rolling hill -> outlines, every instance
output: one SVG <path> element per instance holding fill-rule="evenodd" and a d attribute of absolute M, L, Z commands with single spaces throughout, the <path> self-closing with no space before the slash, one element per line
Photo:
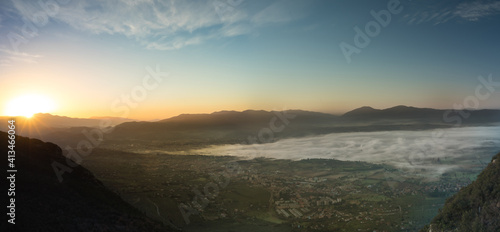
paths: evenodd
<path fill-rule="evenodd" d="M 258 137 L 260 131 L 265 129 L 268 133 L 266 139 L 272 137 L 268 142 L 281 138 L 294 136 L 298 137 L 319 133 L 315 130 L 320 130 L 327 126 L 331 126 L 338 121 L 338 117 L 334 115 L 307 111 L 295 110 L 286 111 L 286 113 L 275 111 L 260 111 L 248 110 L 243 112 L 229 111 L 223 111 L 210 114 L 185 114 L 156 122 L 128 122 L 116 126 L 112 132 L 106 136 L 106 140 L 130 140 L 165 141 L 163 142 L 176 141 L 177 143 L 204 144 L 231 143 L 241 143 L 247 141 L 249 136 Z"/>
<path fill-rule="evenodd" d="M 458 126 L 477 125 L 486 125 L 490 123 L 500 122 L 500 110 L 483 110 L 467 112 L 467 118 L 460 117 L 460 112 L 448 112 L 447 110 L 427 109 L 403 106 L 398 106 L 382 110 L 364 107 L 348 112 L 341 116 L 315 112 L 296 110 L 287 111 L 286 115 L 293 115 L 293 117 L 283 119 L 283 113 L 275 111 L 259 111 L 249 110 L 241 112 L 231 111 L 223 111 L 210 114 L 184 114 L 156 122 L 127 122 L 116 126 L 113 132 L 106 136 L 106 141 L 115 140 L 113 141 L 125 140 L 138 142 L 146 139 L 151 145 L 153 141 L 163 142 L 175 141 L 179 143 L 204 144 L 227 144 L 248 142 L 248 137 L 264 137 L 263 129 L 268 132 L 267 136 L 273 138 L 263 142 L 271 142 L 284 138 L 297 137 L 340 132 L 395 130 L 416 130 Z M 275 129 L 271 136 L 268 129 Z M 283 127 L 283 129 L 277 130 L 273 127 Z M 448 118 L 448 122 L 442 121 Z"/>

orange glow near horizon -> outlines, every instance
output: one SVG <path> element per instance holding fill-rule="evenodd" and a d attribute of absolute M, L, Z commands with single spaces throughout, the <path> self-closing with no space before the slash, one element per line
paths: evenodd
<path fill-rule="evenodd" d="M 32 117 L 35 113 L 51 113 L 56 107 L 55 102 L 47 96 L 35 94 L 26 94 L 28 95 L 23 95 L 12 99 L 8 102 L 4 110 L 4 115 L 9 116 L 23 116 L 28 118 Z"/>

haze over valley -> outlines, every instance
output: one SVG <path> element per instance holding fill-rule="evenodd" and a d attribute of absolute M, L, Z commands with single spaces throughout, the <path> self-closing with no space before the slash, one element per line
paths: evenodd
<path fill-rule="evenodd" d="M 310 159 L 333 159 L 349 161 L 361 161 L 380 164 L 389 164 L 402 169 L 412 171 L 418 170 L 422 174 L 433 176 L 438 176 L 454 169 L 471 169 L 482 170 L 484 164 L 489 162 L 493 153 L 500 149 L 500 142 L 496 138 L 500 138 L 500 126 L 490 127 L 473 127 L 411 131 L 352 132 L 338 133 L 300 138 L 284 139 L 274 143 L 247 145 L 224 145 L 190 151 L 184 153 L 220 156 L 234 156 L 249 159 L 260 157 L 276 159 L 289 159 L 293 160 Z"/>

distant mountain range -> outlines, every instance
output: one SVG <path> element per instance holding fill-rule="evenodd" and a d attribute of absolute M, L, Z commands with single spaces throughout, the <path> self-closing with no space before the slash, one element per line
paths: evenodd
<path fill-rule="evenodd" d="M 445 111 L 441 110 L 426 108 L 419 108 L 404 106 L 397 106 L 385 109 L 375 109 L 369 106 L 366 106 L 350 111 L 341 116 L 352 119 L 393 119 L 422 118 L 437 117 L 441 117 Z"/>
<path fill-rule="evenodd" d="M 340 118 L 334 115 L 322 113 L 298 110 L 290 110 L 285 112 L 271 111 L 264 111 L 248 110 L 243 112 L 231 111 L 226 111 L 216 112 L 209 114 L 184 114 L 155 122 L 133 122 L 123 123 L 115 127 L 114 134 L 135 133 L 146 136 L 154 132 L 165 131 L 163 132 L 174 131 L 188 131 L 192 130 L 200 132 L 205 131 L 230 131 L 239 132 L 264 128 L 288 126 L 316 126 L 329 125 L 336 121 Z"/>
<path fill-rule="evenodd" d="M 298 117 L 293 119 L 294 123 L 307 124 L 326 124 L 330 125 L 334 123 L 360 122 L 393 121 L 412 120 L 445 123 L 450 123 L 454 122 L 455 117 L 461 117 L 463 123 L 477 123 L 500 122 L 500 110 L 487 109 L 458 112 L 451 110 L 445 110 L 426 108 L 420 108 L 405 106 L 397 106 L 385 109 L 375 109 L 369 106 L 365 106 L 353 110 L 339 116 L 325 113 L 299 110 L 288 110 L 289 115 L 297 115 Z M 161 120 L 148 121 L 155 123 L 175 123 L 184 125 L 201 126 L 220 126 L 224 125 L 231 126 L 240 126 L 244 124 L 251 125 L 268 123 L 271 117 L 276 115 L 278 111 L 248 110 L 242 112 L 234 111 L 221 111 L 208 114 L 183 114 L 173 117 Z M 43 113 L 39 113 L 28 119 L 21 117 L 16 117 L 19 126 L 31 123 L 43 128 L 95 127 L 99 127 L 103 124 L 110 126 L 114 126 L 128 122 L 143 122 L 136 120 L 127 118 L 115 117 L 106 117 L 74 118 Z M 5 120 L 12 117 L 0 116 L 0 119 Z"/>
<path fill-rule="evenodd" d="M 114 117 L 102 117 L 80 118 L 74 118 L 63 116 L 54 115 L 46 113 L 39 113 L 34 115 L 29 119 L 22 117 L 16 117 L 18 121 L 17 123 L 26 123 L 33 122 L 41 125 L 45 127 L 56 128 L 82 127 L 99 127 L 103 120 L 104 121 L 111 126 L 114 126 L 126 122 L 134 121 L 136 120 L 126 118 Z M 9 118 L 4 116 L 1 118 Z"/>
<path fill-rule="evenodd" d="M 54 142 L 61 145 L 60 141 L 72 140 L 76 137 L 80 138 L 78 134 L 81 133 L 82 128 L 112 127 L 122 123 L 134 121 L 133 119 L 114 117 L 103 117 L 81 118 L 74 118 L 43 113 L 38 113 L 29 118 L 23 117 L 18 117 L 0 116 L 1 121 L 5 122 L 13 118 L 16 122 L 16 134 L 20 135 L 44 140 Z"/>
<path fill-rule="evenodd" d="M 223 111 L 210 114 L 185 114 L 155 122 L 128 122 L 117 125 L 112 133 L 106 135 L 105 143 L 121 146 L 127 146 L 142 147 L 142 149 L 155 148 L 163 149 L 178 146 L 203 146 L 217 144 L 264 143 L 271 142 L 284 138 L 299 137 L 340 132 L 374 131 L 393 130 L 417 130 L 437 128 L 446 128 L 458 126 L 489 125 L 500 122 L 500 110 L 484 110 L 457 112 L 449 110 L 441 110 L 399 106 L 391 108 L 380 110 L 369 107 L 363 107 L 346 113 L 340 116 L 322 113 L 298 110 L 290 110 L 285 113 L 274 111 L 261 111 L 249 110 L 241 112 L 231 111 Z"/>
<path fill-rule="evenodd" d="M 134 121 L 133 119 L 114 117 L 103 117 L 81 118 L 74 118 L 63 116 L 54 115 L 46 113 L 38 113 L 29 118 L 23 117 L 18 117 L 0 116 L 0 120 L 6 121 L 14 117 L 16 121 L 17 133 L 26 136 L 39 138 L 40 134 L 45 134 L 70 128 L 81 127 L 100 127 L 104 126 L 109 127 L 115 126 L 122 123 Z"/>
<path fill-rule="evenodd" d="M 15 140 L 15 158 L 14 162 L 17 172 L 13 173 L 4 172 L 5 177 L 14 174 L 15 180 L 15 225 L 8 223 L 9 215 L 3 214 L 4 220 L 0 221 L 2 231 L 173 231 L 161 223 L 151 220 L 123 200 L 116 194 L 109 190 L 89 171 L 81 166 L 73 167 L 71 173 L 65 173 L 63 183 L 58 182 L 52 165 L 53 161 L 66 165 L 66 159 L 62 154 L 61 148 L 51 143 L 45 143 L 39 140 L 17 136 Z M 8 135 L 4 132 L 0 132 L 0 152 L 5 155 L 1 162 L 4 171 L 7 169 Z M 4 207 L 10 204 L 10 196 L 7 196 L 7 189 L 11 188 L 9 178 L 1 182 L 2 189 L 6 191 L 3 198 Z"/>
<path fill-rule="evenodd" d="M 210 114 L 185 114 L 156 122 L 128 122 L 117 125 L 111 133 L 106 135 L 105 140 L 106 144 L 117 144 L 126 145 L 131 144 L 161 148 L 177 146 L 203 146 L 213 144 L 224 144 L 247 143 L 251 140 L 257 140 L 258 143 L 263 137 L 266 142 L 271 142 L 281 138 L 290 137 L 298 137 L 316 134 L 324 128 L 339 120 L 338 116 L 322 113 L 298 110 L 292 110 L 284 112 L 247 110 L 242 112 L 230 111 L 217 112 Z"/>
<path fill-rule="evenodd" d="M 352 121 L 364 121 L 368 122 L 379 121 L 391 121 L 395 122 L 400 121 L 411 121 L 418 122 L 437 123 L 464 124 L 485 123 L 500 122 L 500 110 L 485 109 L 479 110 L 464 110 L 460 111 L 450 110 L 443 110 L 427 108 L 420 108 L 405 106 L 397 106 L 385 109 L 376 109 L 366 106 L 351 111 L 344 114 L 342 118 Z"/>
<path fill-rule="evenodd" d="M 376 109 L 366 106 L 348 112 L 340 116 L 324 113 L 299 110 L 291 110 L 285 111 L 290 115 L 297 115 L 291 120 L 295 124 L 315 126 L 344 126 L 365 124 L 376 125 L 382 124 L 391 125 L 405 123 L 421 124 L 425 123 L 444 124 L 456 126 L 456 124 L 464 125 L 493 123 L 500 122 L 500 110 L 493 109 L 471 110 L 464 110 L 460 111 L 425 108 L 420 108 L 405 106 L 397 106 L 385 109 Z M 248 110 L 243 112 L 231 111 L 222 111 L 209 114 L 184 114 L 155 122 L 158 126 L 162 123 L 196 127 L 199 126 L 205 127 L 210 126 L 235 126 L 240 127 L 245 125 L 250 126 L 263 126 L 268 123 L 271 118 L 277 115 L 278 111 L 264 111 Z"/>
<path fill-rule="evenodd" d="M 491 162 L 482 172 L 473 183 L 463 189 L 447 200 L 444 206 L 437 216 L 432 220 L 431 224 L 422 229 L 421 232 L 432 232 L 461 231 L 473 232 L 494 231 L 500 231 L 500 153 L 493 157 Z"/>
<path fill-rule="evenodd" d="M 222 111 L 209 114 L 183 114 L 173 117 L 153 122 L 135 121 L 123 118 L 100 118 L 82 119 L 57 116 L 46 114 L 38 114 L 29 120 L 18 119 L 19 134 L 37 138 L 56 143 L 62 146 L 80 141 L 87 138 L 81 134 L 85 128 L 98 127 L 100 123 L 105 122 L 114 127 L 113 132 L 105 134 L 104 143 L 110 146 L 140 144 L 160 148 L 176 145 L 187 146 L 203 146 L 215 144 L 254 143 L 272 142 L 284 138 L 296 137 L 341 132 L 396 130 L 417 130 L 458 126 L 489 125 L 500 122 L 500 110 L 487 110 L 463 111 L 443 110 L 402 106 L 398 106 L 386 109 L 376 109 L 369 107 L 362 107 L 351 111 L 339 116 L 323 113 L 299 110 L 289 110 L 285 112 L 256 110 L 236 111 Z"/>
<path fill-rule="evenodd" d="M 171 122 L 187 124 L 212 125 L 231 125 L 254 124 L 260 124 L 268 122 L 271 118 L 280 115 L 281 111 L 248 110 L 247 110 L 242 112 L 234 111 L 221 111 L 208 114 L 183 114 L 170 118 L 158 121 L 160 123 L 171 123 Z M 289 110 L 285 112 L 290 115 L 290 119 L 294 120 L 296 115 L 299 123 L 307 122 L 308 123 L 313 122 L 317 124 L 322 123 L 330 123 L 338 119 L 340 117 L 330 114 L 299 110 Z"/>

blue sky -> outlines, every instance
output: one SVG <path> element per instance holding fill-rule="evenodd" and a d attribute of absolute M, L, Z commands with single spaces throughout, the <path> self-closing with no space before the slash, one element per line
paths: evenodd
<path fill-rule="evenodd" d="M 439 108 L 451 108 L 475 92 L 479 75 L 500 81 L 499 47 L 500 1 L 253 1 L 245 0 L 167 1 L 139 0 L 130 1 L 50 0 L 49 8 L 43 7 L 36 1 L 2 1 L 0 13 L 0 83 L 2 87 L 0 107 L 5 106 L 12 97 L 30 93 L 37 93 L 54 99 L 58 108 L 51 113 L 79 117 L 110 115 L 124 116 L 112 109 L 113 103 L 142 83 L 147 67 L 156 67 L 170 74 L 132 108 L 128 117 L 144 119 L 164 118 L 182 113 L 208 113 L 221 110 L 263 109 L 268 110 L 290 108 L 336 113 L 341 113 L 365 105 L 382 108 L 398 105 Z M 355 46 L 355 26 L 365 31 L 365 25 L 376 22 L 371 12 L 388 11 L 388 4 L 396 4 L 401 12 L 391 15 L 390 22 L 371 38 L 369 44 L 350 56 L 349 63 L 340 47 L 342 42 Z M 500 108 L 500 86 L 496 92 L 480 103 L 479 108 Z"/>

